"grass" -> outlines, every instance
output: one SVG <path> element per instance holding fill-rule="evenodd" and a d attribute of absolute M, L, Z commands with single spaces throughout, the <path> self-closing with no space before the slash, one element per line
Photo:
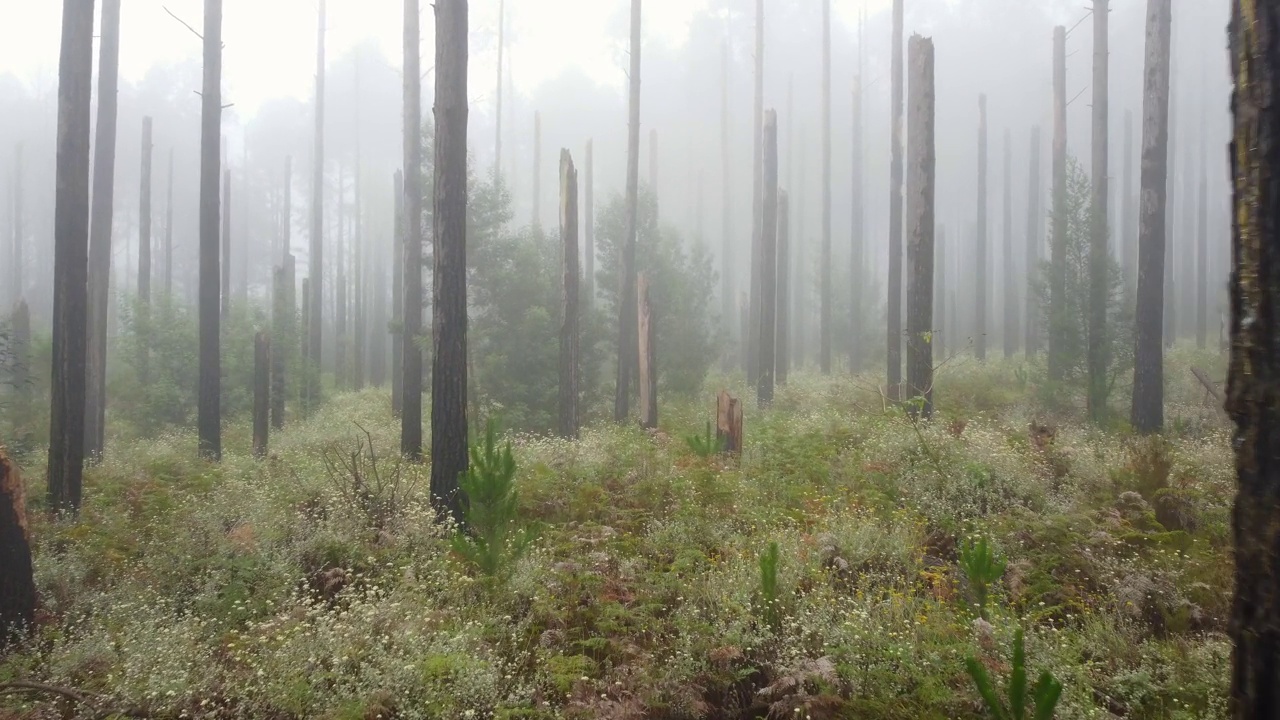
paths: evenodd
<path fill-rule="evenodd" d="M 577 441 L 511 434 L 521 520 L 540 527 L 535 541 L 495 582 L 453 551 L 453 529 L 439 526 L 425 499 L 428 467 L 403 465 L 398 483 L 409 490 L 377 529 L 326 475 L 325 449 L 353 447 L 365 428 L 380 454 L 394 448 L 398 431 L 380 391 L 335 396 L 318 414 L 273 437 L 270 459 L 252 460 L 247 422 L 227 425 L 220 467 L 197 461 L 192 433 L 112 443 L 106 463 L 88 470 L 84 511 L 74 523 L 33 517 L 41 611 L 39 633 L 0 663 L 0 683 L 17 677 L 75 688 L 172 718 L 983 718 L 986 712 L 965 664 L 970 655 L 994 677 L 1007 677 L 1016 629 L 1025 627 L 1026 664 L 1063 682 L 1056 718 L 1224 718 L 1230 649 L 1225 633 L 1232 583 L 1228 512 L 1234 489 L 1226 420 L 1201 406 L 1187 364 L 1218 368 L 1219 360 L 1180 349 L 1170 359 L 1170 431 L 1162 444 L 1135 442 L 1120 426 L 1104 432 L 1082 424 L 1083 410 L 1058 409 L 1050 429 L 1031 374 L 1016 364 L 955 362 L 938 382 L 939 418 L 916 428 L 901 411 L 883 409 L 870 379 L 793 374 L 770 410 L 749 412 L 742 462 L 703 456 L 682 439 L 702 431 L 713 406 L 712 381 L 704 398 L 664 400 L 662 434 L 592 421 Z M 971 537 L 989 538 L 1006 565 L 987 589 L 986 621 L 975 619 L 959 551 Z M 0 694 L 0 705 L 21 717 L 41 717 L 39 699 Z M 778 549 L 765 608 L 760 555 Z"/>

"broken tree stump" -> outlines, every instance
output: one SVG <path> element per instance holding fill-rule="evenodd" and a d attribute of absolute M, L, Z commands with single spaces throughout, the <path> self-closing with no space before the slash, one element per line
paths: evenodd
<path fill-rule="evenodd" d="M 4 448 L 0 446 L 0 650 L 5 647 L 34 622 L 36 599 L 29 533 L 26 517 L 24 485 L 19 471 Z"/>
<path fill-rule="evenodd" d="M 740 455 L 743 447 L 743 410 L 741 401 L 733 396 L 726 390 L 722 390 L 717 396 L 717 407 L 716 436 L 723 453 L 734 455 Z"/>

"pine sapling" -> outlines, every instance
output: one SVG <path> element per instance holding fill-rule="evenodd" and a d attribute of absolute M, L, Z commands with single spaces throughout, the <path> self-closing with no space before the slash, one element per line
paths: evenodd
<path fill-rule="evenodd" d="M 971 655 L 966 660 L 967 669 L 991 717 L 996 720 L 1051 720 L 1064 688 L 1047 670 L 1043 670 L 1034 686 L 1030 688 L 1032 715 L 1027 715 L 1028 695 L 1027 674 L 1023 629 L 1017 628 L 1014 638 L 1014 649 L 1009 679 L 1007 683 L 1008 705 L 998 696 L 996 688 L 985 666 Z"/>
<path fill-rule="evenodd" d="M 528 529 L 518 529 L 518 494 L 514 485 L 516 466 L 509 442 L 501 450 L 497 446 L 495 425 L 492 421 L 487 423 L 483 442 L 470 447 L 470 465 L 458 482 L 463 496 L 463 513 L 465 529 L 459 529 L 453 540 L 453 550 L 473 564 L 486 577 L 496 577 L 511 567 L 527 549 L 532 537 Z"/>

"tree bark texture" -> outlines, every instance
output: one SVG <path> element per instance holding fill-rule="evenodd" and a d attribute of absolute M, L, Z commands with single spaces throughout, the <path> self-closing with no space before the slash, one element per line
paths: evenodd
<path fill-rule="evenodd" d="M 779 189 L 777 215 L 777 302 L 775 375 L 777 384 L 786 385 L 790 368 L 791 282 L 790 214 L 788 192 Z"/>
<path fill-rule="evenodd" d="M 562 320 L 560 332 L 559 377 L 559 431 L 562 437 L 577 438 L 579 430 L 579 293 L 578 198 L 577 173 L 568 149 L 562 149 L 560 161 L 560 230 L 562 249 Z"/>
<path fill-rule="evenodd" d="M 832 249 L 831 226 L 832 203 L 831 180 L 831 57 L 830 0 L 823 0 L 822 9 L 823 26 L 822 59 L 822 166 L 823 187 L 822 194 L 822 232 L 820 284 L 820 369 L 823 374 L 831 373 L 832 357 L 832 319 L 833 315 L 832 280 Z"/>
<path fill-rule="evenodd" d="M 924 400 L 918 411 L 925 418 L 932 416 L 933 358 L 932 353 L 933 309 L 935 169 L 936 163 L 934 121 L 935 114 L 934 51 L 932 40 L 914 34 L 909 44 L 910 94 L 908 105 L 908 179 L 906 202 L 909 274 L 907 300 L 907 384 L 910 397 Z"/>
<path fill-rule="evenodd" d="M 1108 121 L 1108 91 L 1109 83 L 1108 32 L 1109 0 L 1093 0 L 1094 36 L 1092 130 L 1092 170 L 1091 225 L 1089 263 L 1090 289 L 1088 339 L 1088 391 L 1090 415 L 1095 424 L 1102 424 L 1107 419 L 1107 398 L 1108 386 L 1107 369 L 1109 352 L 1106 327 L 1110 261 L 1108 246 Z"/>
<path fill-rule="evenodd" d="M 422 274 L 422 168 L 420 38 L 420 12 L 418 0 L 404 0 L 404 68 L 403 137 L 405 154 L 403 171 L 404 217 L 405 230 L 404 243 L 401 314 L 402 318 L 401 407 L 401 455 L 416 461 L 421 460 L 423 440 L 422 422 L 423 356 L 417 340 L 422 331 L 423 299 Z M 437 126 L 437 143 L 440 130 Z"/>
<path fill-rule="evenodd" d="M 253 455 L 257 458 L 265 457 L 268 451 L 269 419 L 271 399 L 270 374 L 271 360 L 271 346 L 270 337 L 266 331 L 260 331 L 255 334 L 254 347 L 255 351 L 254 359 L 253 416 L 252 420 L 253 434 Z"/>
<path fill-rule="evenodd" d="M 658 425 L 658 392 L 656 354 L 656 329 L 654 323 L 650 298 L 650 286 L 647 276 L 641 272 L 637 280 L 638 331 L 639 362 L 638 371 L 640 394 L 640 423 L 642 428 L 655 429 Z"/>
<path fill-rule="evenodd" d="M 1052 167 L 1053 177 L 1051 260 L 1050 273 L 1050 301 L 1048 339 L 1048 371 L 1051 380 L 1060 381 L 1065 375 L 1065 361 L 1061 344 L 1064 334 L 1061 326 L 1065 319 L 1066 267 L 1068 222 L 1067 214 L 1066 167 L 1066 115 L 1065 26 L 1058 26 L 1054 28 L 1053 45 L 1053 94 L 1054 126 Z"/>
<path fill-rule="evenodd" d="M 902 136 L 903 114 L 903 0 L 894 0 L 892 24 L 891 93 L 891 147 L 889 216 L 889 229 L 887 323 L 887 385 L 891 397 L 897 397 L 902 378 L 902 316 L 903 174 L 903 155 Z"/>
<path fill-rule="evenodd" d="M 1029 151 L 1028 206 L 1026 258 L 1026 278 L 1024 288 L 1026 295 L 1026 309 L 1024 351 L 1028 358 L 1034 357 L 1040 350 L 1042 339 L 1041 327 L 1042 309 L 1034 285 L 1040 274 L 1044 243 L 1044 239 L 1040 230 L 1042 217 L 1041 166 L 1041 133 L 1039 125 L 1032 128 Z"/>
<path fill-rule="evenodd" d="M 20 472 L 4 448 L 0 446 L 0 652 L 33 626 L 36 606 L 36 596 L 30 540 L 25 504 L 25 488 Z"/>
<path fill-rule="evenodd" d="M 762 221 L 761 264 L 760 283 L 761 287 L 760 306 L 759 349 L 757 391 L 757 400 L 760 407 L 766 407 L 772 402 L 774 393 L 776 350 L 777 264 L 778 166 L 777 141 L 777 114 L 771 109 L 765 112 L 763 143 L 763 185 L 764 197 Z"/>
<path fill-rule="evenodd" d="M 220 407 L 221 378 L 219 289 L 221 272 L 219 261 L 219 200 L 218 181 L 221 151 L 221 95 L 222 9 L 221 0 L 205 0 L 201 137 L 199 234 L 199 379 L 198 420 L 199 451 L 202 457 L 216 461 L 221 458 Z"/>
<path fill-rule="evenodd" d="M 622 241 L 620 291 L 618 298 L 619 314 L 619 337 L 617 347 L 617 371 L 615 387 L 614 420 L 618 423 L 625 422 L 629 414 L 630 388 L 633 372 L 638 360 L 637 337 L 636 274 L 636 253 L 640 119 L 641 45 L 641 0 L 631 0 L 630 74 L 627 177 L 626 182 L 624 233 Z"/>

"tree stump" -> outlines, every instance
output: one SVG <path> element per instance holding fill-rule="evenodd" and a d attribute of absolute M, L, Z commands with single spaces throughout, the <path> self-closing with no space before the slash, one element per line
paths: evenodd
<path fill-rule="evenodd" d="M 0 447 L 0 649 L 4 648 L 19 633 L 31 625 L 34 619 L 36 598 L 28 528 L 26 520 L 24 486 L 18 467 L 13 464 L 4 448 Z"/>
<path fill-rule="evenodd" d="M 716 436 L 723 453 L 732 455 L 740 456 L 743 446 L 743 409 L 740 400 L 734 397 L 726 390 L 722 390 L 717 397 L 717 413 Z"/>
<path fill-rule="evenodd" d="M 651 311 L 648 277 L 641 273 L 637 280 L 639 365 L 641 426 L 647 429 L 657 428 L 658 423 L 656 350 L 656 334 Z"/>

